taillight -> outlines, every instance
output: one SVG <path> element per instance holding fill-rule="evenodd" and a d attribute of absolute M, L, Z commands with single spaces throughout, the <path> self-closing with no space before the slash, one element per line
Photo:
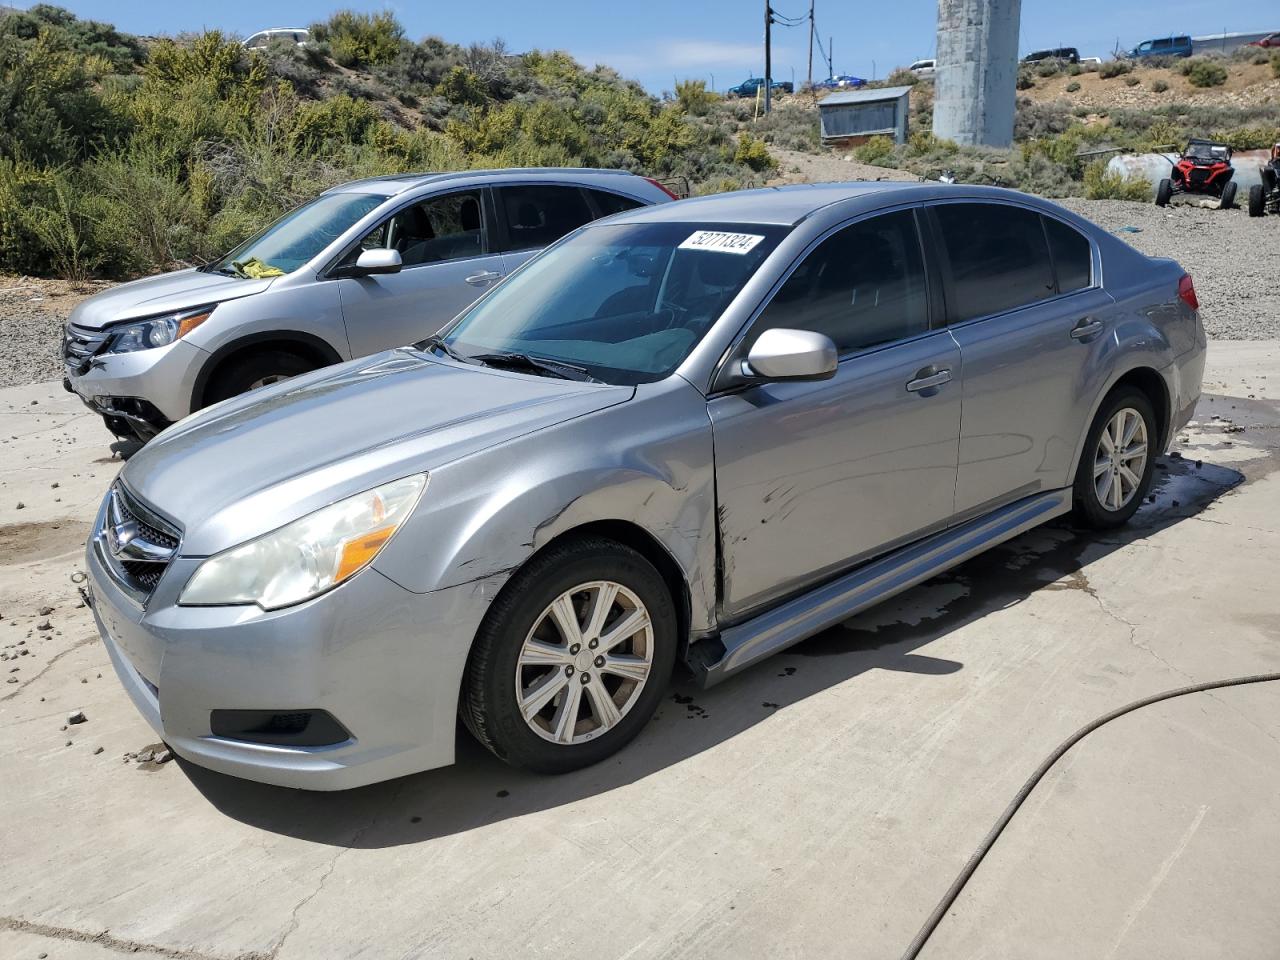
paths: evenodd
<path fill-rule="evenodd" d="M 665 193 L 675 201 L 680 198 L 670 189 L 657 179 L 646 177 L 644 179 Z"/>
<path fill-rule="evenodd" d="M 1199 310 L 1199 303 L 1192 279 L 1190 275 L 1183 275 L 1179 281 L 1178 290 L 1178 296 L 1184 302 L 1193 310 Z"/>

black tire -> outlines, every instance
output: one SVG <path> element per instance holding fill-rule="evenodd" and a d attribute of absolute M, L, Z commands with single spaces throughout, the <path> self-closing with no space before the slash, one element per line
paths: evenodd
<path fill-rule="evenodd" d="M 1266 165 L 1261 170 L 1261 177 L 1264 194 L 1269 193 L 1277 188 L 1277 171 L 1275 167 L 1271 165 Z"/>
<path fill-rule="evenodd" d="M 468 661 L 460 698 L 460 713 L 465 725 L 480 743 L 509 764 L 541 773 L 560 774 L 594 764 L 617 752 L 637 735 L 652 716 L 668 687 L 677 649 L 677 618 L 668 586 L 657 570 L 637 551 L 607 539 L 587 536 L 557 545 L 538 555 L 512 579 L 492 604 L 478 632 Z M 613 581 L 633 592 L 646 607 L 653 630 L 653 652 L 651 670 L 626 713 L 613 727 L 582 743 L 552 743 L 535 732 L 524 718 L 518 704 L 516 667 L 525 639 L 552 602 L 575 586 L 601 580 Z"/>
<path fill-rule="evenodd" d="M 1248 199 L 1248 213 L 1250 217 L 1262 217 L 1265 213 L 1265 204 L 1266 198 L 1264 189 L 1261 184 L 1255 184 L 1250 187 Z"/>
<path fill-rule="evenodd" d="M 1220 209 L 1230 209 L 1234 208 L 1238 187 L 1237 183 L 1233 181 L 1229 181 L 1224 186 L 1220 202 Z"/>
<path fill-rule="evenodd" d="M 212 377 L 203 399 L 205 406 L 243 393 L 268 383 L 290 378 L 313 370 L 316 366 L 311 360 L 290 351 L 277 349 L 268 349 L 232 360 L 219 369 Z"/>
<path fill-rule="evenodd" d="M 1076 522 L 1083 526 L 1095 529 L 1109 529 L 1121 526 L 1131 518 L 1146 497 L 1152 481 L 1155 461 L 1162 449 L 1162 438 L 1158 436 L 1157 422 L 1151 402 L 1145 393 L 1135 387 L 1121 387 L 1112 391 L 1104 401 L 1090 427 L 1077 469 L 1073 489 L 1073 511 Z M 1147 453 L 1139 483 L 1131 498 L 1118 509 L 1112 509 L 1100 501 L 1094 482 L 1096 457 L 1103 431 L 1114 417 L 1125 407 L 1135 411 L 1142 417 L 1147 439 Z"/>
<path fill-rule="evenodd" d="M 1163 207 L 1167 206 L 1171 199 L 1173 191 L 1173 186 L 1170 179 L 1164 178 L 1158 184 L 1155 200 L 1156 205 Z"/>

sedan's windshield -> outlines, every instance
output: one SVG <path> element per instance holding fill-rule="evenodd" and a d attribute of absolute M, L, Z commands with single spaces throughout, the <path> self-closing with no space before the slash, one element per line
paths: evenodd
<path fill-rule="evenodd" d="M 366 214 L 387 200 L 383 195 L 356 193 L 325 194 L 293 210 L 219 260 L 204 267 L 206 271 L 244 277 L 273 277 L 291 273 L 312 259 Z"/>
<path fill-rule="evenodd" d="M 495 363 L 501 354 L 518 356 L 523 369 L 533 370 L 527 358 L 563 365 L 610 384 L 633 384 L 656 381 L 669 375 L 689 354 L 789 228 L 751 224 L 636 223 L 589 226 L 535 260 L 473 307 L 439 340 L 456 358 Z"/>

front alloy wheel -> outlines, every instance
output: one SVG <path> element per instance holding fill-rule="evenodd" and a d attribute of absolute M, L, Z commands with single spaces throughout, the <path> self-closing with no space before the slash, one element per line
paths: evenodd
<path fill-rule="evenodd" d="M 511 764 L 546 773 L 565 772 L 595 763 L 614 753 L 640 732 L 664 696 L 677 650 L 677 619 L 670 589 L 661 574 L 643 555 L 628 546 L 595 536 L 583 536 L 552 545 L 527 562 L 493 601 L 472 646 L 461 693 L 460 711 L 465 725 L 483 745 Z"/>
<path fill-rule="evenodd" d="M 543 612 L 526 638 L 517 661 L 515 681 L 523 719 L 538 736 L 558 744 L 585 743 L 613 729 L 636 703 L 650 675 L 653 657 L 653 630 L 647 609 L 634 592 L 611 580 L 584 583 L 560 594 Z"/>

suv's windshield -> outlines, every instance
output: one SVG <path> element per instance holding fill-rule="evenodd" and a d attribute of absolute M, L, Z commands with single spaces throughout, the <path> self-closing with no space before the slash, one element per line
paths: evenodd
<path fill-rule="evenodd" d="M 1227 156 L 1227 149 L 1225 145 L 1203 142 L 1193 142 L 1189 144 L 1185 155 L 1192 158 L 1199 159 L 1225 160 Z"/>
<path fill-rule="evenodd" d="M 439 341 L 455 358 L 491 362 L 495 355 L 508 354 L 566 365 L 604 382 L 627 385 L 662 380 L 683 361 L 789 228 L 751 224 L 644 223 L 589 226 L 539 257 L 467 312 Z"/>
<path fill-rule="evenodd" d="M 219 260 L 204 267 L 205 271 L 243 277 L 273 277 L 291 273 L 313 258 L 367 213 L 386 201 L 386 196 L 358 193 L 325 194 L 290 212 Z"/>

